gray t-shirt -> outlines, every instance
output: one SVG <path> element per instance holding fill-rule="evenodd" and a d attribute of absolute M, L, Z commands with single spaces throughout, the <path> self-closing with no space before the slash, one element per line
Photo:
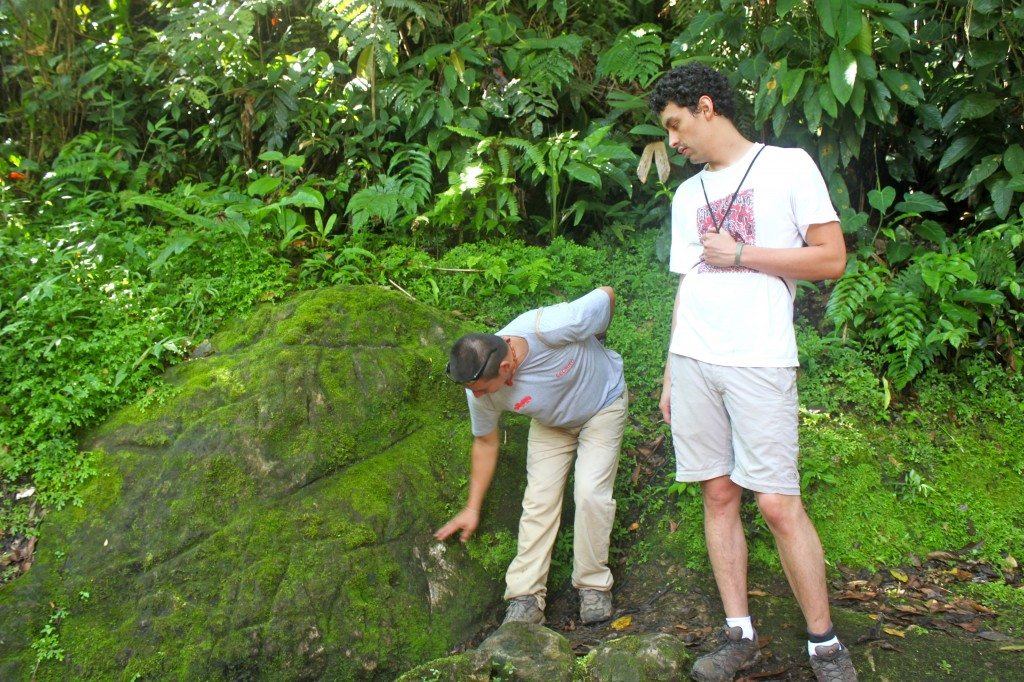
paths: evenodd
<path fill-rule="evenodd" d="M 529 416 L 548 426 L 564 428 L 578 428 L 619 397 L 625 389 L 622 358 L 616 353 L 604 347 L 595 336 L 607 328 L 611 315 L 611 300 L 605 291 L 597 289 L 577 300 L 540 309 L 540 319 L 536 309 L 522 314 L 498 332 L 497 336 L 517 336 L 526 339 L 530 350 L 516 371 L 512 386 L 504 386 L 498 392 L 476 398 L 467 390 L 473 435 L 483 436 L 496 430 L 501 413 L 506 410 Z"/>

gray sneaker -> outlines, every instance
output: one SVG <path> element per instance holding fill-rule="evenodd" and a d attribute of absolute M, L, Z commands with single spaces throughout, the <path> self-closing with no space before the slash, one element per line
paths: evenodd
<path fill-rule="evenodd" d="M 737 672 L 758 663 L 761 658 L 756 635 L 753 640 L 743 638 L 741 627 L 726 627 L 718 634 L 722 644 L 713 651 L 698 658 L 691 671 L 691 678 L 700 682 L 732 682 Z"/>
<path fill-rule="evenodd" d="M 513 622 L 524 622 L 537 624 L 541 624 L 545 621 L 543 610 L 540 609 L 538 601 L 536 597 L 532 595 L 526 595 L 513 598 L 509 602 L 504 620 L 502 624 Z"/>
<path fill-rule="evenodd" d="M 580 605 L 580 616 L 582 624 L 591 624 L 607 620 L 611 617 L 613 609 L 611 592 L 582 587 L 579 591 Z"/>
<path fill-rule="evenodd" d="M 815 655 L 810 657 L 811 666 L 819 682 L 857 682 L 858 679 L 848 649 L 837 643 L 827 647 L 818 645 L 815 649 Z"/>

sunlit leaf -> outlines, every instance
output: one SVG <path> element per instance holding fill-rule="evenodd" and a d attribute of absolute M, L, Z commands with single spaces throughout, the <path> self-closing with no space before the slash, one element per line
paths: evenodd
<path fill-rule="evenodd" d="M 282 184 L 282 178 L 271 176 L 263 176 L 249 184 L 246 190 L 249 195 L 254 196 L 264 196 L 276 190 Z"/>
<path fill-rule="evenodd" d="M 612 630 L 619 631 L 629 628 L 632 624 L 632 616 L 628 615 L 619 618 L 611 622 L 609 626 Z"/>

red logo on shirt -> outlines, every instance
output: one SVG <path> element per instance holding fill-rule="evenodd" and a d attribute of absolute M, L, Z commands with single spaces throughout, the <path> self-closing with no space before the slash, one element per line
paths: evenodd
<path fill-rule="evenodd" d="M 528 395 L 521 399 L 521 400 L 514 404 L 513 409 L 518 412 L 519 411 L 532 401 L 532 396 Z"/>
<path fill-rule="evenodd" d="M 570 359 L 570 361 L 561 369 L 555 374 L 555 378 L 561 378 L 566 375 L 575 364 L 575 359 Z"/>

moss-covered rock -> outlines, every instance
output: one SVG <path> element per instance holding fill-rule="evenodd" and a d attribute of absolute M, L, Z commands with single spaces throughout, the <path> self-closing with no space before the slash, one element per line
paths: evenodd
<path fill-rule="evenodd" d="M 499 679 L 526 682 L 572 682 L 575 658 L 567 639 L 560 634 L 540 625 L 522 622 L 512 622 L 502 626 L 478 646 L 477 652 L 491 659 L 492 669 L 496 667 L 505 672 Z"/>
<path fill-rule="evenodd" d="M 85 492 L 85 505 L 53 513 L 46 519 L 34 569 L 0 593 L 0 680 L 29 679 L 39 657 L 38 679 L 389 679 L 416 664 L 444 654 L 452 644 L 470 637 L 499 597 L 502 576 L 486 572 L 461 544 L 438 545 L 430 534 L 461 504 L 468 467 L 469 431 L 463 392 L 444 378 L 445 348 L 467 329 L 433 309 L 379 288 L 346 287 L 305 293 L 279 305 L 264 307 L 212 339 L 215 355 L 181 365 L 169 373 L 163 399 L 122 411 L 89 438 L 85 446 L 101 451 L 98 474 Z M 513 451 L 503 456 L 485 515 L 484 532 L 514 533 L 523 474 L 522 453 Z"/>
<path fill-rule="evenodd" d="M 643 635 L 632 635 L 604 642 L 588 654 L 583 663 L 585 673 L 582 677 L 589 682 L 671 682 L 688 679 L 691 658 L 686 646 L 679 638 L 663 633 L 652 633 Z"/>

